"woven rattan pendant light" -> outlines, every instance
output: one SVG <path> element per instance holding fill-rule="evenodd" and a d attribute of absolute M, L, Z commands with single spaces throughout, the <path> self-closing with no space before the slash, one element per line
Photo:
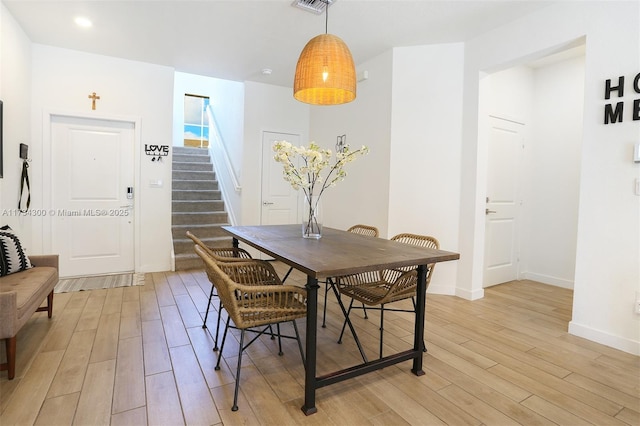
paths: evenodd
<path fill-rule="evenodd" d="M 353 101 L 356 96 L 356 75 L 354 62 L 348 47 L 338 36 L 328 34 L 325 29 L 325 34 L 319 35 L 311 39 L 303 49 L 297 63 L 294 81 L 294 98 L 305 103 L 317 105 L 336 105 Z M 325 10 L 328 27 L 328 4 Z"/>

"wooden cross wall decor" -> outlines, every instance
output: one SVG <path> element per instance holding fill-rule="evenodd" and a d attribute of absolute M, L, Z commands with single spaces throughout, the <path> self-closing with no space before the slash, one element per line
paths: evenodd
<path fill-rule="evenodd" d="M 92 100 L 92 110 L 95 110 L 96 108 L 96 100 L 99 100 L 100 98 L 100 96 L 97 96 L 95 91 L 90 95 L 88 95 L 88 98 Z"/>

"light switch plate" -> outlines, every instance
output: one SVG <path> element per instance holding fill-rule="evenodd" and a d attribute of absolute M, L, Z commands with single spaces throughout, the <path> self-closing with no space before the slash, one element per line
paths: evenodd
<path fill-rule="evenodd" d="M 639 161 L 640 163 L 640 143 L 636 143 L 634 147 L 634 162 L 638 163 Z"/>

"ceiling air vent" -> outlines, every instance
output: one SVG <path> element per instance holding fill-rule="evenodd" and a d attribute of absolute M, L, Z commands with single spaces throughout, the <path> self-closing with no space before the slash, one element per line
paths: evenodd
<path fill-rule="evenodd" d="M 311 12 L 315 14 L 320 14 L 324 12 L 326 8 L 338 0 L 295 0 L 292 2 L 292 6 L 307 11 Z"/>

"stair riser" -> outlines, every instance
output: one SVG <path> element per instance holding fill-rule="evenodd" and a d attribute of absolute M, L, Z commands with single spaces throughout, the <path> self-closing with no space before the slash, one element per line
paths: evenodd
<path fill-rule="evenodd" d="M 180 171 L 212 171 L 212 163 L 193 163 L 177 162 L 173 162 L 172 167 L 173 165 L 173 170 Z"/>
<path fill-rule="evenodd" d="M 172 180 L 208 180 L 215 181 L 216 177 L 215 172 L 211 171 L 178 171 L 174 170 L 172 173 Z"/>
<path fill-rule="evenodd" d="M 210 163 L 210 157 L 207 155 L 196 155 L 176 154 L 174 152 L 173 159 L 172 157 L 173 162 L 185 162 L 206 163 Z"/>
<path fill-rule="evenodd" d="M 173 150 L 174 155 L 178 154 L 179 155 L 185 154 L 188 155 L 208 155 L 209 151 L 205 148 L 187 147 L 174 147 Z"/>
<path fill-rule="evenodd" d="M 183 200 L 221 200 L 221 191 L 193 191 L 177 190 L 173 190 L 172 193 L 172 200 L 176 201 Z"/>
<path fill-rule="evenodd" d="M 172 225 L 211 225 L 224 224 L 228 223 L 228 217 L 226 212 L 221 212 L 217 213 L 172 213 Z"/>
<path fill-rule="evenodd" d="M 174 249 L 174 253 L 175 255 L 190 254 L 194 253 L 194 242 L 189 239 L 189 240 L 184 241 L 174 240 L 173 245 Z"/>
<path fill-rule="evenodd" d="M 176 213 L 191 212 L 211 212 L 224 211 L 224 202 L 221 200 L 217 200 L 213 201 L 172 201 L 172 212 Z"/>
<path fill-rule="evenodd" d="M 187 258 L 175 258 L 175 270 L 180 271 L 196 269 L 204 269 L 204 265 L 202 259 L 198 257 L 191 257 Z"/>
<path fill-rule="evenodd" d="M 222 224 L 220 225 L 208 225 L 204 226 L 190 225 L 186 225 L 172 226 L 172 237 L 175 239 L 181 239 L 185 238 L 186 233 L 187 229 L 200 238 L 228 237 L 230 235 L 221 228 L 222 225 L 229 225 L 227 224 Z"/>
<path fill-rule="evenodd" d="M 198 181 L 200 180 L 173 180 L 172 187 L 173 190 L 219 190 L 218 181 L 206 180 Z"/>

